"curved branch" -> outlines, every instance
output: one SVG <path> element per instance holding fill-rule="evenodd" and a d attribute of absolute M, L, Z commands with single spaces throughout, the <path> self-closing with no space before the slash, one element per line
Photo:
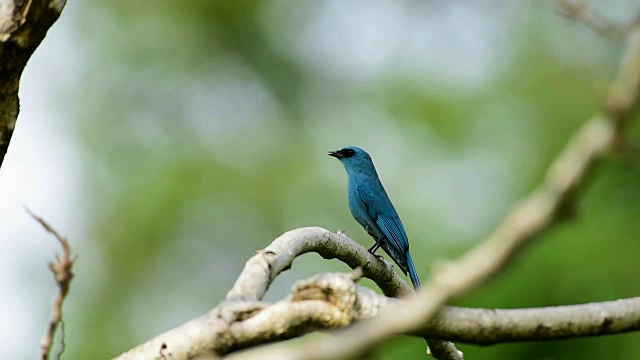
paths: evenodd
<path fill-rule="evenodd" d="M 272 281 L 280 273 L 290 268 L 296 256 L 309 252 L 316 252 L 326 259 L 336 258 L 353 268 L 360 267 L 364 276 L 374 281 L 387 296 L 403 296 L 413 293 L 411 287 L 404 282 L 393 269 L 391 264 L 382 259 L 370 254 L 365 248 L 346 236 L 334 234 L 320 227 L 308 227 L 290 231 L 280 236 L 264 249 L 259 251 L 249 259 L 233 287 L 228 293 L 224 301 L 207 314 L 158 336 L 118 357 L 118 359 L 144 359 L 169 353 L 176 359 L 186 359 L 195 354 L 204 354 L 209 353 L 224 354 L 237 348 L 243 337 L 237 337 L 230 332 L 230 328 L 234 323 L 245 319 L 265 308 L 266 304 L 260 302 Z M 329 309 L 305 305 L 301 310 L 316 309 L 326 315 Z M 258 337 L 245 341 L 258 343 L 266 342 Z"/>
<path fill-rule="evenodd" d="M 0 3 L 0 79 L 3 79 L 0 83 L 0 166 L 1 166 L 9 145 L 16 122 L 19 110 L 18 88 L 21 75 L 28 60 L 44 38 L 48 30 L 58 18 L 65 5 L 66 0 L 35 0 L 27 1 L 7 0 Z"/>
<path fill-rule="evenodd" d="M 378 285 L 385 295 L 396 297 L 412 294 L 413 290 L 391 269 L 392 265 L 381 258 L 371 255 L 367 250 L 347 236 L 332 233 L 325 229 L 318 227 L 307 227 L 289 231 L 280 236 L 264 249 L 257 252 L 246 264 L 244 269 L 227 295 L 226 300 L 261 300 L 272 281 L 283 271 L 289 269 L 297 256 L 310 252 L 315 252 L 326 259 L 338 259 L 352 268 L 362 267 L 364 276 L 372 280 Z"/>
<path fill-rule="evenodd" d="M 245 347 L 299 336 L 317 328 L 329 329 L 342 327 L 358 320 L 375 316 L 378 312 L 380 307 L 397 300 L 379 295 L 367 288 L 357 287 L 350 274 L 326 274 L 297 282 L 286 299 L 272 305 L 254 301 L 235 301 L 224 302 L 209 313 L 155 338 L 121 355 L 116 359 L 146 359 L 171 354 L 171 359 L 188 359 L 195 355 L 211 354 L 220 355 Z"/>

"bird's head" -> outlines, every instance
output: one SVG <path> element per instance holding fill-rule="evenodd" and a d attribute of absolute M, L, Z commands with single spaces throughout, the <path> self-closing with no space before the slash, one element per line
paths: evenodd
<path fill-rule="evenodd" d="M 373 171 L 375 174 L 375 168 L 371 159 L 371 158 L 367 152 L 355 146 L 348 146 L 336 151 L 331 151 L 327 154 L 336 158 L 341 161 L 348 173 L 352 171 L 364 172 L 369 171 Z"/>

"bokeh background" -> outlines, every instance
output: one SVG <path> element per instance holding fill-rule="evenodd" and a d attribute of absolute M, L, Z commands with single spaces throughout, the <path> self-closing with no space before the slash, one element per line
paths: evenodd
<path fill-rule="evenodd" d="M 25 204 L 67 235 L 79 257 L 70 296 L 65 304 L 67 359 L 96 359 L 110 357 L 209 310 L 223 297 L 252 253 L 286 230 L 311 225 L 343 230 L 367 247 L 372 242 L 349 215 L 346 199 L 346 176 L 341 165 L 325 153 L 351 143 L 368 149 L 408 231 L 414 260 L 424 282 L 437 259 L 455 257 L 481 240 L 515 201 L 532 190 L 570 135 L 598 110 L 624 44 L 606 39 L 560 16 L 552 1 L 341 1 L 170 1 L 72 0 L 26 68 L 21 87 L 22 110 L 10 150 L 0 172 L 0 335 L 7 360 L 35 358 L 56 287 L 45 264 L 59 247 L 22 209 Z M 640 167 L 637 159 L 611 155 L 599 165 L 578 206 L 578 217 L 555 227 L 496 279 L 456 303 L 464 306 L 516 308 L 602 301 L 639 295 Z M 469 359 L 637 359 L 640 352 L 640 333 L 565 341 L 480 347 L 458 344 Z M 268 301 L 283 297 L 294 280 L 322 272 L 347 270 L 345 265 L 310 254 L 297 259 L 292 269 L 279 277 L 268 293 Z M 375 355 L 380 359 L 424 358 L 424 343 L 418 339 L 403 336 L 386 343 Z M 637 1 L 588 2 L 613 20 L 629 20 L 640 8 Z M 631 138 L 640 141 L 638 124 L 631 129 Z"/>

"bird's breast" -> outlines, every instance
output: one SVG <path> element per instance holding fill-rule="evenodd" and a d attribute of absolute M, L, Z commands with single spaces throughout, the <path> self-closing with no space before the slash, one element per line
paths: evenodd
<path fill-rule="evenodd" d="M 358 183 L 350 178 L 348 186 L 348 196 L 349 208 L 351 213 L 354 218 L 362 227 L 366 228 L 370 221 L 369 216 L 366 205 L 361 198 L 358 193 Z"/>

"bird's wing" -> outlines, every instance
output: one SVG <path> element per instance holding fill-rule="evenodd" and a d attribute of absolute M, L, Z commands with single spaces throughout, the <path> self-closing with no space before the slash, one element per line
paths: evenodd
<path fill-rule="evenodd" d="M 380 190 L 373 192 L 370 186 L 360 186 L 356 187 L 356 191 L 361 201 L 362 201 L 369 216 L 376 224 L 392 245 L 403 254 L 407 252 L 408 246 L 408 240 L 402 223 L 386 193 L 380 184 Z"/>
<path fill-rule="evenodd" d="M 379 215 L 376 223 L 380 228 L 385 235 L 395 247 L 403 253 L 403 254 L 407 252 L 408 246 L 408 240 L 404 230 L 403 226 L 398 217 L 394 218 L 396 219 L 389 218 L 383 215 Z"/>

